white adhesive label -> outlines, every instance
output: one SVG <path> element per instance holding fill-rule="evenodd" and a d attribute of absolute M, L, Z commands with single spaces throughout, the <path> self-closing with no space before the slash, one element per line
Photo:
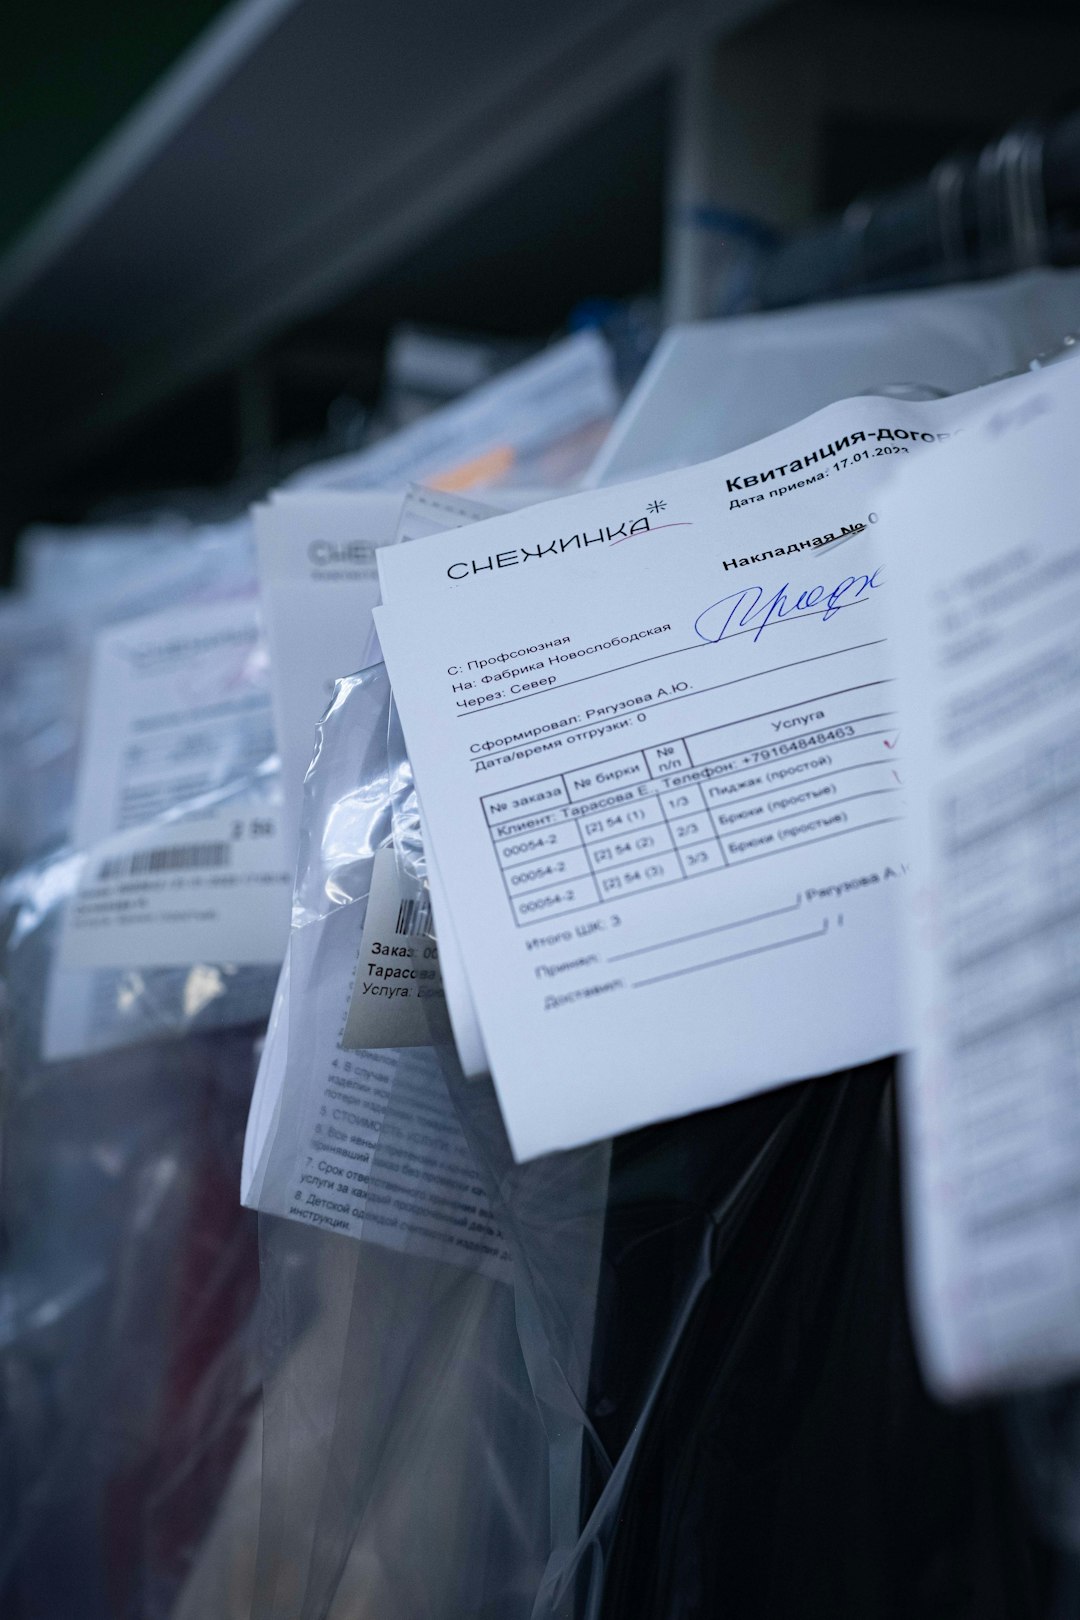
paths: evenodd
<path fill-rule="evenodd" d="M 342 1044 L 350 1050 L 429 1046 L 450 1037 L 437 945 L 431 935 L 431 905 L 424 885 L 401 869 L 392 847 L 386 846 L 376 853 L 356 976 Z"/>
<path fill-rule="evenodd" d="M 59 952 L 61 969 L 182 967 L 197 962 L 274 963 L 283 956 L 289 925 L 291 882 L 284 867 L 277 816 L 244 800 L 208 815 L 137 828 L 100 842 L 85 857 L 77 892 L 66 910 Z"/>

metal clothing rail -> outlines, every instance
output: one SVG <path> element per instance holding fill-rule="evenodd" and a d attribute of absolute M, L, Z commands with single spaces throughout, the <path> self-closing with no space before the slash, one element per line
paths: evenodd
<path fill-rule="evenodd" d="M 838 217 L 800 232 L 759 260 L 752 300 L 757 308 L 776 308 L 868 290 L 879 291 L 996 275 L 1041 264 L 1065 264 L 1080 261 L 1080 114 L 1077 110 L 1046 126 L 1030 124 L 1013 128 L 974 155 L 946 158 L 926 178 L 873 199 L 859 200 Z"/>

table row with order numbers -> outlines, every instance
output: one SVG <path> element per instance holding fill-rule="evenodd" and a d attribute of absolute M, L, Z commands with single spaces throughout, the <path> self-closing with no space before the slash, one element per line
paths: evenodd
<path fill-rule="evenodd" d="M 870 714 L 801 740 L 798 750 L 763 750 L 696 763 L 685 740 L 603 762 L 603 766 L 565 773 L 483 800 L 496 856 L 515 918 L 522 927 L 547 916 L 558 916 L 779 853 L 796 846 L 897 819 L 900 786 L 891 717 Z M 618 782 L 606 792 L 596 793 L 600 780 Z"/>

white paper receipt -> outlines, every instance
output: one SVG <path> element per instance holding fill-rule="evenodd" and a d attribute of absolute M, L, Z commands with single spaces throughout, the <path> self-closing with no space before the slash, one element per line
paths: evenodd
<path fill-rule="evenodd" d="M 920 404 L 862 398 L 831 407 L 793 429 L 721 460 L 612 490 L 592 491 L 380 554 L 384 605 L 375 614 L 423 807 L 515 1155 L 525 1159 L 895 1052 L 906 1037 L 897 985 L 897 891 L 902 887 L 901 750 L 884 610 L 890 573 L 869 545 L 891 464 L 932 454 L 971 407 L 969 398 Z"/>
<path fill-rule="evenodd" d="M 1011 385 L 1009 396 L 942 456 L 925 462 L 898 490 L 884 546 L 909 545 L 909 566 L 892 601 L 904 695 L 904 738 L 912 784 L 911 844 L 914 888 L 908 977 L 914 1000 L 915 1052 L 906 1069 L 903 1090 L 911 1272 L 918 1335 L 929 1380 L 943 1395 L 970 1396 L 1074 1376 L 1080 1368 L 1080 1067 L 1080 660 L 1075 633 L 1080 607 L 1080 548 L 1075 519 L 1076 426 L 1080 416 L 1080 363 L 1072 360 Z"/>

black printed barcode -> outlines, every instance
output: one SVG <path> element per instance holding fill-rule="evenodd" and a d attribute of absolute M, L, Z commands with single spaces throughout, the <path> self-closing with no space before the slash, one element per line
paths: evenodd
<path fill-rule="evenodd" d="M 419 898 L 401 900 L 396 925 L 396 934 L 408 936 L 423 936 L 431 933 L 431 910 L 429 898 L 425 896 Z"/>
<path fill-rule="evenodd" d="M 231 864 L 231 845 L 224 842 L 209 843 L 172 846 L 134 852 L 129 855 L 110 857 L 103 862 L 98 873 L 98 881 L 127 877 L 193 870 L 219 869 Z"/>

